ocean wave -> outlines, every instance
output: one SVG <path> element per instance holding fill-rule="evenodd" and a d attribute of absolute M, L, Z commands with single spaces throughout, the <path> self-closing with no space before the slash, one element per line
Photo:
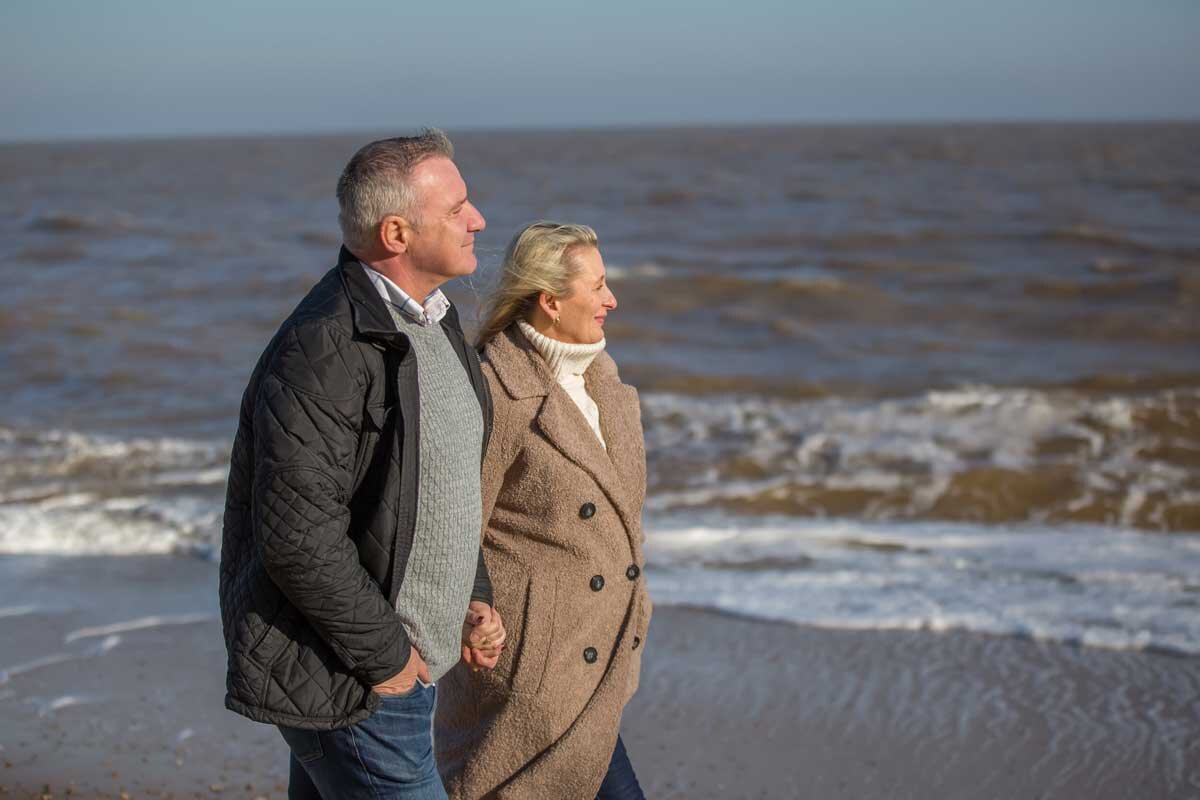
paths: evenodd
<path fill-rule="evenodd" d="M 1164 275 L 1135 278 L 1111 278 L 1107 280 L 1086 280 L 1041 277 L 1026 281 L 1022 288 L 1026 295 L 1039 298 L 1090 301 L 1118 301 L 1127 302 L 1133 299 L 1172 299 L 1184 288 L 1179 280 L 1173 276 Z"/>
<path fill-rule="evenodd" d="M 1039 240 L 1092 245 L 1097 244 L 1128 252 L 1145 254 L 1159 252 L 1164 248 L 1153 245 L 1121 231 L 1094 224 L 1082 223 L 1078 224 L 1062 226 L 1045 229 L 1035 237 Z"/>
<path fill-rule="evenodd" d="M 700 606 L 770 619 L 840 628 L 915 628 L 1025 635 L 1095 646 L 1200 654 L 1200 535 L 1149 536 L 1133 526 L 1170 528 L 1170 510 L 1200 499 L 1194 488 L 1197 452 L 1171 450 L 1197 431 L 1200 391 L 1096 399 L 1070 393 L 972 387 L 903 399 L 850 401 L 842 397 L 800 401 L 651 394 L 643 396 L 652 481 L 646 519 L 648 572 L 655 601 Z M 0 427 L 0 447 L 7 476 L 0 502 L 0 552 L 63 555 L 189 554 L 214 559 L 219 554 L 226 443 L 140 436 L 124 440 L 64 431 L 33 433 Z M 1078 524 L 1088 493 L 1113 495 L 1113 525 Z M 0 617 L 43 613 L 40 607 L 15 605 L 0 610 Z M 118 633 L 115 628 L 75 631 L 74 639 Z M 121 632 L 157 621 L 123 622 Z"/>
<path fill-rule="evenodd" d="M 34 232 L 63 235 L 86 234 L 100 235 L 121 234 L 137 231 L 143 227 L 136 218 L 128 214 L 117 212 L 87 214 L 63 211 L 50 211 L 30 215 L 25 221 L 23 227 L 28 230 Z"/>
<path fill-rule="evenodd" d="M 650 587 L 657 603 L 690 605 L 763 618 L 831 628 L 957 630 L 1032 637 L 1114 649 L 1153 649 L 1189 655 L 1200 655 L 1200 618 L 1196 613 L 1196 570 L 1200 563 L 1200 537 L 1149 537 L 1133 531 L 1087 526 L 983 526 L 966 523 L 879 523 L 846 520 L 826 521 L 771 517 L 750 523 L 742 518 L 711 514 L 691 519 L 677 515 L 655 516 L 648 521 L 646 549 Z"/>
<path fill-rule="evenodd" d="M 1039 522 L 1107 524 L 1162 531 L 1200 531 L 1200 389 L 1167 389 L 1145 396 L 1095 396 L 1064 390 L 1006 389 L 978 386 L 900 398 L 850 400 L 843 397 L 817 397 L 807 400 L 739 396 L 698 396 L 651 392 L 642 394 L 651 482 L 648 504 L 654 510 L 721 509 L 742 513 L 894 519 L 970 520 L 985 523 Z"/>
<path fill-rule="evenodd" d="M 0 427 L 0 553 L 99 554 L 130 555 L 148 553 L 196 552 L 209 555 L 217 547 L 228 456 L 228 443 L 166 438 L 138 437 L 127 439 L 56 430 L 37 432 Z"/>
<path fill-rule="evenodd" d="M 830 393 L 829 387 L 789 385 L 790 395 L 745 396 L 743 383 L 708 378 L 700 393 L 690 384 L 688 394 L 650 390 L 642 393 L 649 471 L 648 511 L 658 514 L 722 511 L 746 517 L 841 518 L 874 521 L 953 521 L 985 524 L 1095 524 L 1153 531 L 1200 531 L 1200 388 L 1159 389 L 1116 395 L 1100 387 L 1013 389 L 977 386 L 898 397 L 852 397 Z M 63 431 L 34 432 L 0 427 L 0 553 L 195 553 L 212 557 L 218 552 L 228 453 L 228 442 L 144 437 L 123 439 Z"/>
<path fill-rule="evenodd" d="M 55 242 L 50 244 L 26 246 L 15 253 L 12 259 L 33 264 L 61 264 L 81 261 L 88 257 L 87 249 L 75 242 Z"/>
<path fill-rule="evenodd" d="M 615 265 L 611 264 L 606 266 L 606 275 L 609 280 L 643 279 L 648 278 L 655 279 L 677 274 L 676 270 L 669 270 L 662 265 L 654 262 L 643 262 L 631 265 Z"/>

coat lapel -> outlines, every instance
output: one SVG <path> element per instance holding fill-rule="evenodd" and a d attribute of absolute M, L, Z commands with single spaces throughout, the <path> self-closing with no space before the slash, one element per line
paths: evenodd
<path fill-rule="evenodd" d="M 646 475 L 643 434 L 640 419 L 640 409 L 637 391 L 632 387 L 621 383 L 617 377 L 615 365 L 607 354 L 601 353 L 597 360 L 604 359 L 612 366 L 612 380 L 606 380 L 601 375 L 593 376 L 593 370 L 604 368 L 604 364 L 597 364 L 585 374 L 588 391 L 599 407 L 601 428 L 607 448 L 606 459 L 613 478 L 620 486 L 619 498 L 614 502 L 629 537 L 629 546 L 635 562 L 642 563 L 642 550 L 641 509 L 643 505 L 646 481 Z"/>
<path fill-rule="evenodd" d="M 567 458 L 590 474 L 615 503 L 623 502 L 624 488 L 608 455 L 588 426 L 581 413 L 567 394 L 556 385 L 546 396 L 536 419 L 538 427 L 548 440 Z"/>
<path fill-rule="evenodd" d="M 607 449 L 606 456 L 614 471 L 614 476 L 623 486 L 626 501 L 632 508 L 632 513 L 639 514 L 644 498 L 646 474 L 643 433 L 641 424 L 638 394 L 634 388 L 620 382 L 614 361 L 605 353 L 601 353 L 585 375 L 587 390 L 599 407 L 601 429 Z"/>

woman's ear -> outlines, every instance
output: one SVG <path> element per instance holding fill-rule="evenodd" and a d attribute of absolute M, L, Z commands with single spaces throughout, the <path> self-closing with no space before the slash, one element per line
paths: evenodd
<path fill-rule="evenodd" d="M 558 298 L 544 292 L 539 294 L 538 299 L 538 307 L 552 320 L 556 320 L 560 313 Z"/>

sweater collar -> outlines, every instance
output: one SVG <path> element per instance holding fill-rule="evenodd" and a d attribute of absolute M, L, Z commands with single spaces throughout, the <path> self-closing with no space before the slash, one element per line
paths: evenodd
<path fill-rule="evenodd" d="M 581 344 L 561 342 L 539 333 L 526 321 L 518 320 L 517 325 L 526 338 L 544 359 L 552 375 L 560 382 L 571 376 L 582 376 L 599 353 L 603 351 L 607 342 L 603 339 L 593 344 Z"/>
<path fill-rule="evenodd" d="M 497 377 L 508 394 L 515 399 L 546 395 L 559 385 L 545 360 L 514 323 L 495 336 L 483 349 L 484 356 L 494 369 Z M 598 352 L 585 373 L 585 380 L 590 394 L 600 402 L 592 387 L 596 387 L 602 393 L 610 386 L 621 386 L 617 366 L 606 352 Z"/>

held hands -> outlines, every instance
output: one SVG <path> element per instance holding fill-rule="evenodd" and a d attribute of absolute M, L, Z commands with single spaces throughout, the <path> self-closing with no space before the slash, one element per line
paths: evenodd
<path fill-rule="evenodd" d="M 480 601 L 472 600 L 469 605 L 462 631 L 462 659 L 474 671 L 484 668 L 491 669 L 496 665 L 505 641 L 506 634 L 500 614 L 496 609 Z"/>
<path fill-rule="evenodd" d="M 376 693 L 382 695 L 394 695 L 403 694 L 411 691 L 418 677 L 426 683 L 430 683 L 430 675 L 426 664 L 417 649 L 413 647 L 408 661 L 403 669 L 391 678 L 373 687 Z"/>

